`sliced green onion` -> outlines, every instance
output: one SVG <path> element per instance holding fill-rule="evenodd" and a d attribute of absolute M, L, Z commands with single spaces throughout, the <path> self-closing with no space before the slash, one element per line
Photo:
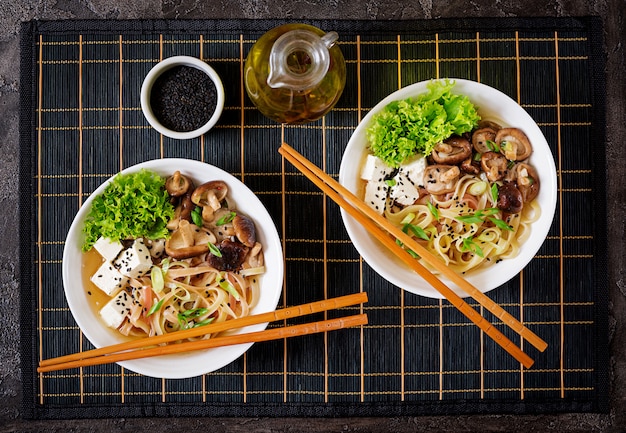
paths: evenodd
<path fill-rule="evenodd" d="M 155 292 L 159 293 L 163 290 L 164 286 L 164 277 L 163 272 L 161 268 L 157 266 L 153 266 L 151 270 L 150 278 L 152 283 L 152 287 Z"/>
<path fill-rule="evenodd" d="M 226 279 L 222 279 L 219 283 L 220 287 L 225 290 L 229 293 L 238 301 L 241 299 L 240 295 L 233 285 L 227 280 Z"/>
<path fill-rule="evenodd" d="M 150 309 L 147 313 L 147 316 L 150 316 L 160 309 L 165 300 L 164 298 L 162 299 L 156 303 L 153 303 L 152 307 Z"/>
<path fill-rule="evenodd" d="M 509 225 L 504 221 L 502 219 L 491 217 L 488 218 L 489 222 L 490 221 L 497 227 L 504 230 L 513 231 L 513 227 Z"/>
<path fill-rule="evenodd" d="M 199 322 L 197 322 L 194 324 L 194 328 L 204 326 L 213 322 L 215 318 L 213 317 L 209 317 L 211 318 L 208 318 Z"/>
<path fill-rule="evenodd" d="M 486 140 L 486 144 L 490 150 L 494 151 L 495 152 L 500 152 L 500 146 L 495 142 L 491 140 Z"/>
<path fill-rule="evenodd" d="M 430 239 L 428 235 L 422 227 L 412 224 L 405 224 L 402 229 L 403 232 L 408 234 L 409 231 L 413 233 L 417 237 L 427 241 Z"/>
<path fill-rule="evenodd" d="M 476 162 L 480 161 L 482 157 L 482 154 L 480 152 L 476 152 L 473 157 L 473 160 Z"/>
<path fill-rule="evenodd" d="M 481 195 L 486 191 L 487 187 L 487 182 L 481 181 L 474 183 L 468 188 L 468 192 L 472 195 L 477 196 Z"/>
<path fill-rule="evenodd" d="M 436 206 L 434 206 L 430 201 L 426 203 L 429 210 L 433 216 L 436 220 L 439 220 L 439 212 Z"/>
<path fill-rule="evenodd" d="M 498 187 L 498 186 L 495 182 L 491 187 L 491 193 L 492 199 L 494 203 L 498 201 L 499 194 Z"/>
<path fill-rule="evenodd" d="M 384 181 L 387 186 L 392 187 L 396 185 L 396 180 L 394 179 L 388 179 Z"/>
<path fill-rule="evenodd" d="M 202 316 L 208 312 L 208 308 L 197 308 L 193 309 L 190 309 L 186 310 L 181 313 L 184 317 L 189 317 L 193 318 Z"/>
<path fill-rule="evenodd" d="M 220 226 L 231 222 L 234 218 L 236 215 L 236 213 L 232 211 L 218 219 L 216 223 L 216 226 Z"/>
<path fill-rule="evenodd" d="M 167 257 L 162 260 L 160 265 L 162 270 L 163 274 L 166 274 L 171 264 L 170 259 L 171 258 Z"/>
<path fill-rule="evenodd" d="M 222 257 L 222 254 L 220 249 L 212 243 L 210 241 L 208 244 L 209 250 L 214 256 L 218 257 Z"/>
<path fill-rule="evenodd" d="M 473 214 L 471 215 L 467 215 L 459 216 L 455 217 L 455 219 L 461 222 L 469 224 L 479 224 L 483 222 L 483 219 L 476 215 L 477 214 Z"/>
<path fill-rule="evenodd" d="M 510 159 L 507 165 L 507 169 L 512 169 L 515 165 L 515 161 L 511 160 Z"/>
<path fill-rule="evenodd" d="M 481 217 L 494 215 L 495 214 L 499 213 L 501 211 L 497 208 L 484 208 L 486 209 L 478 210 L 476 213 L 476 215 Z"/>
<path fill-rule="evenodd" d="M 196 206 L 192 211 L 191 213 L 191 217 L 193 222 L 196 226 L 201 227 L 203 226 L 202 209 L 200 206 Z"/>
<path fill-rule="evenodd" d="M 409 250 L 406 250 L 413 258 L 418 259 L 420 258 L 420 256 L 412 250 L 408 249 Z"/>
<path fill-rule="evenodd" d="M 468 251 L 472 252 L 476 254 L 480 257 L 484 257 L 484 253 L 480 247 L 475 243 L 471 237 L 467 237 L 469 238 L 464 238 L 462 244 L 462 250 L 464 251 Z"/>
<path fill-rule="evenodd" d="M 415 213 L 413 213 L 411 212 L 406 215 L 401 222 L 402 225 L 408 224 L 412 222 L 415 217 Z"/>

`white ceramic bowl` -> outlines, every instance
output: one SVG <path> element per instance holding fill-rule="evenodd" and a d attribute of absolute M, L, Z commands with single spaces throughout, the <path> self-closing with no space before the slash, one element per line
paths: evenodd
<path fill-rule="evenodd" d="M 143 168 L 151 170 L 163 176 L 167 176 L 177 170 L 194 180 L 198 184 L 211 180 L 224 180 L 228 186 L 230 195 L 238 210 L 254 219 L 257 232 L 257 239 L 263 244 L 266 272 L 261 278 L 261 294 L 259 302 L 252 310 L 252 315 L 275 310 L 281 293 L 284 273 L 281 243 L 273 220 L 256 195 L 242 183 L 230 174 L 216 167 L 198 161 L 183 159 L 160 159 L 146 162 L 124 169 L 122 173 L 137 172 Z M 78 212 L 69 230 L 64 247 L 62 270 L 63 281 L 66 298 L 70 309 L 79 327 L 94 346 L 101 347 L 119 343 L 126 340 L 116 331 L 109 328 L 93 313 L 94 309 L 87 297 L 80 273 L 83 256 L 81 248 L 84 242 L 83 227 L 94 197 L 102 193 L 112 178 L 98 187 L 85 202 Z M 192 352 L 185 354 L 168 355 L 121 362 L 119 364 L 128 369 L 147 376 L 171 379 L 193 377 L 219 369 L 241 356 L 252 344 L 237 345 Z M 263 330 L 268 324 L 260 324 L 247 327 L 237 332 L 249 332 Z"/>
<path fill-rule="evenodd" d="M 219 76 L 215 70 L 205 62 L 197 58 L 189 56 L 174 56 L 166 59 L 160 62 L 152 68 L 146 76 L 141 87 L 141 107 L 144 115 L 152 127 L 163 135 L 177 139 L 189 139 L 198 137 L 209 131 L 218 121 L 222 113 L 225 101 L 225 94 L 223 84 Z M 206 73 L 215 85 L 217 98 L 215 111 L 207 123 L 195 130 L 183 132 L 175 131 L 164 126 L 155 115 L 150 104 L 150 99 L 153 86 L 159 76 L 168 70 L 178 66 L 186 66 L 193 67 Z"/>
<path fill-rule="evenodd" d="M 553 219 L 557 200 L 557 183 L 555 163 L 547 142 L 540 129 L 527 112 L 512 99 L 498 90 L 483 84 L 463 79 L 453 79 L 456 83 L 451 93 L 467 95 L 472 103 L 477 107 L 482 118 L 495 121 L 504 126 L 520 128 L 527 134 L 534 148 L 529 161 L 537 171 L 541 182 L 541 187 L 537 199 L 541 209 L 540 218 L 532 224 L 532 231 L 529 239 L 524 242 L 517 257 L 501 261 L 496 265 L 475 270 L 464 275 L 467 280 L 481 291 L 486 292 L 507 282 L 523 269 L 538 251 L 547 235 Z M 442 298 L 441 294 L 433 288 L 423 279 L 407 267 L 374 238 L 354 219 L 342 210 L 342 217 L 347 231 L 354 245 L 363 258 L 379 275 L 400 288 L 425 297 Z M 401 89 L 389 95 L 379 103 L 366 115 L 349 140 L 340 165 L 339 182 L 355 194 L 360 181 L 359 177 L 361 168 L 360 164 L 367 150 L 366 130 L 373 116 L 382 110 L 390 102 L 416 96 L 426 92 L 428 82 L 419 82 Z M 464 297 L 468 296 L 465 292 L 446 279 L 441 279 L 458 295 Z"/>

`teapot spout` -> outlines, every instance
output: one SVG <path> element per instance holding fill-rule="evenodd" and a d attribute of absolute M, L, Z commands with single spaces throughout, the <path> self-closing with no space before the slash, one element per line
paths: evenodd
<path fill-rule="evenodd" d="M 332 48 L 339 37 L 338 33 L 334 31 L 332 31 L 325 34 L 321 37 L 321 39 L 323 43 L 328 49 Z"/>

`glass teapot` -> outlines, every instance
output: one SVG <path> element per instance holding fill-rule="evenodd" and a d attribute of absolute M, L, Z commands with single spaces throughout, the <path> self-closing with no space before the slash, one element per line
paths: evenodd
<path fill-rule="evenodd" d="M 335 43 L 339 37 L 336 32 L 325 33 L 314 26 L 303 24 L 285 24 L 269 31 L 259 38 L 252 47 L 247 57 L 244 68 L 244 77 L 247 94 L 264 116 L 281 123 L 298 124 L 310 122 L 318 119 L 328 112 L 336 103 L 341 95 L 345 84 L 346 74 L 345 61 L 340 49 Z"/>

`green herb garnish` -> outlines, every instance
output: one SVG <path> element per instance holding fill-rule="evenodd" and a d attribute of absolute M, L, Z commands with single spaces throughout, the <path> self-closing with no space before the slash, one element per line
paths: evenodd
<path fill-rule="evenodd" d="M 162 299 L 156 303 L 153 303 L 152 307 L 150 309 L 147 313 L 147 316 L 150 316 L 160 309 L 165 299 Z"/>
<path fill-rule="evenodd" d="M 451 94 L 451 89 L 456 85 L 454 81 L 446 80 L 430 81 L 427 92 L 414 98 L 391 102 L 379 113 L 374 116 L 366 131 L 367 138 L 373 154 L 381 159 L 388 165 L 396 168 L 406 160 L 419 153 L 428 156 L 436 145 L 454 134 L 460 135 L 477 127 L 480 118 L 474 106 L 466 96 Z"/>
<path fill-rule="evenodd" d="M 239 293 L 231 283 L 227 280 L 222 278 L 218 283 L 221 288 L 225 290 L 229 293 L 238 301 L 240 300 L 240 295 Z"/>
<path fill-rule="evenodd" d="M 232 211 L 227 214 L 223 216 L 216 221 L 216 226 L 220 226 L 229 223 L 235 218 L 236 214 L 237 213 Z"/>
<path fill-rule="evenodd" d="M 203 226 L 202 209 L 202 207 L 198 206 L 197 206 L 192 210 L 191 215 L 191 217 L 193 222 L 196 226 L 201 227 Z"/>
<path fill-rule="evenodd" d="M 428 203 L 427 201 L 427 206 L 430 212 L 436 220 L 439 220 L 439 211 L 435 205 L 434 205 L 429 201 Z"/>
<path fill-rule="evenodd" d="M 509 225 L 504 221 L 502 219 L 491 217 L 487 219 L 492 222 L 495 226 L 503 230 L 513 231 L 513 227 Z"/>
<path fill-rule="evenodd" d="M 85 241 L 83 245 L 83 251 L 88 251 L 101 236 L 114 240 L 133 239 L 144 237 L 151 239 L 166 238 L 170 235 L 166 225 L 174 216 L 174 207 L 169 201 L 168 194 L 164 187 L 166 180 L 150 170 L 143 169 L 139 172 L 127 174 L 117 174 L 106 187 L 103 193 L 94 198 L 84 225 Z"/>
<path fill-rule="evenodd" d="M 222 253 L 220 249 L 215 245 L 213 243 L 209 242 L 208 245 L 209 250 L 214 256 L 218 257 L 222 257 Z"/>
<path fill-rule="evenodd" d="M 495 183 L 490 187 L 492 199 L 494 203 L 497 203 L 499 196 L 499 194 L 498 185 Z"/>
<path fill-rule="evenodd" d="M 463 251 L 467 251 L 472 252 L 479 256 L 480 257 L 484 257 L 484 253 L 480 247 L 474 242 L 473 238 L 469 237 L 465 238 L 464 238 L 462 242 L 462 246 L 461 250 Z"/>

